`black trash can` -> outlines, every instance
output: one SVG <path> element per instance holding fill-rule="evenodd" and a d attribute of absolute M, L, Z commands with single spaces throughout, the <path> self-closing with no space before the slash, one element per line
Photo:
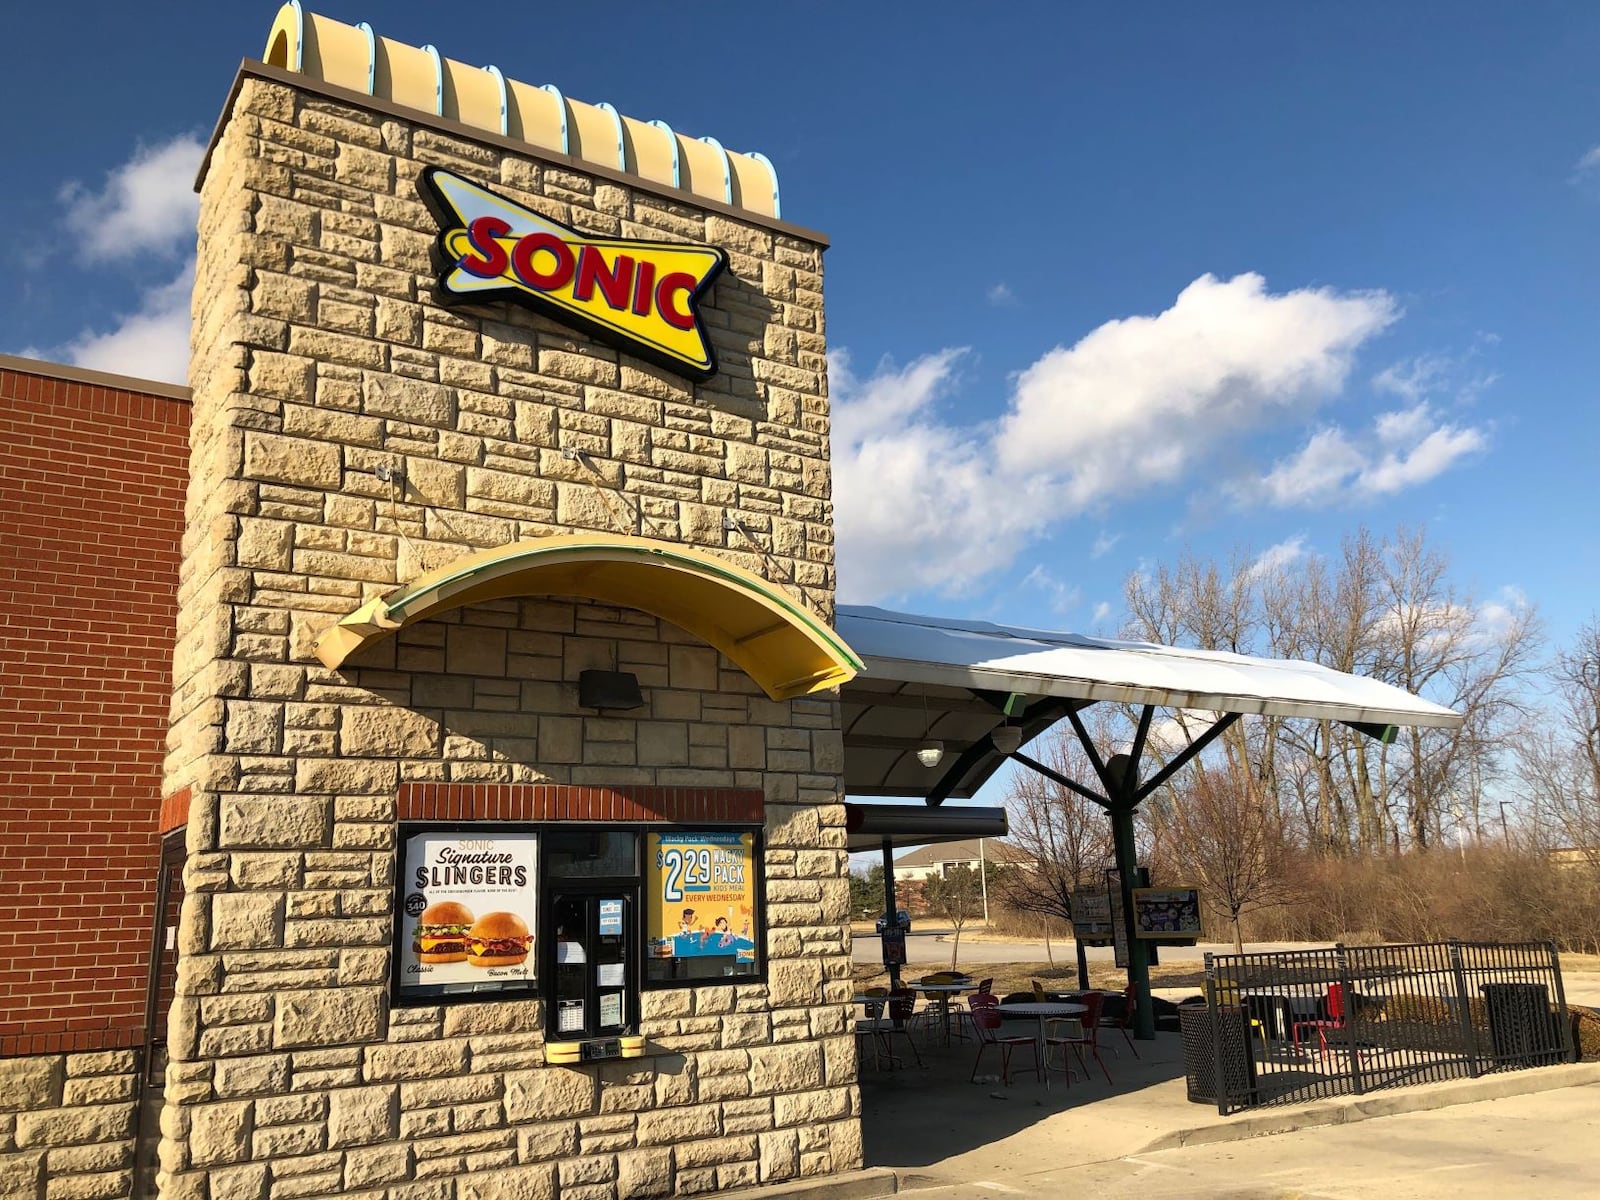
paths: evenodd
<path fill-rule="evenodd" d="M 1563 1055 L 1563 1045 L 1557 1017 L 1551 1012 L 1546 984 L 1524 983 L 1491 983 L 1481 985 L 1493 1055 L 1497 1066 L 1526 1067 L 1560 1062 Z"/>
<path fill-rule="evenodd" d="M 1187 1098 L 1194 1103 L 1222 1104 L 1231 1109 L 1248 1103 L 1255 1091 L 1255 1070 L 1250 1041 L 1250 1029 L 1245 1011 L 1241 1006 L 1221 1006 L 1217 1009 L 1218 1032 L 1221 1042 L 1222 1096 L 1218 1095 L 1217 1065 L 1218 1061 L 1210 1011 L 1205 1004 L 1179 1005 L 1179 1021 L 1186 1078 Z"/>

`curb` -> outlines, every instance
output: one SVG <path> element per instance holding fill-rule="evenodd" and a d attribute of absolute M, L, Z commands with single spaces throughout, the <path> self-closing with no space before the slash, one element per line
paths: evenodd
<path fill-rule="evenodd" d="M 1135 1153 L 1139 1154 L 1191 1146 L 1230 1142 L 1323 1126 L 1347 1124 L 1374 1118 L 1436 1109 L 1572 1087 L 1600 1084 L 1600 1062 L 1585 1062 L 1514 1072 L 1365 1096 L 1344 1097 L 1299 1108 L 1253 1114 L 1244 1118 L 1173 1131 L 1154 1140 Z"/>
<path fill-rule="evenodd" d="M 821 1200 L 872 1200 L 895 1195 L 899 1187 L 895 1170 L 879 1167 L 772 1184 L 751 1189 L 718 1193 L 730 1200 Z"/>

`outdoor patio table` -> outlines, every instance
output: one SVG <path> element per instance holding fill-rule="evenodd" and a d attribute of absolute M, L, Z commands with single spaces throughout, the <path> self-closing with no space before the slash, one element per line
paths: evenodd
<path fill-rule="evenodd" d="M 1063 1018 L 1080 1016 L 1087 1012 L 1086 1005 L 1064 1002 L 1031 1002 L 998 1005 L 995 1010 L 1003 1016 L 1036 1016 L 1038 1024 L 1036 1036 L 1036 1073 L 1049 1088 L 1048 1071 L 1045 1066 L 1046 1035 L 1046 1021 L 1051 1018 Z"/>
<path fill-rule="evenodd" d="M 912 989 L 923 993 L 930 999 L 937 998 L 940 1006 L 941 1025 L 944 1031 L 944 1043 L 947 1047 L 950 1043 L 950 997 L 969 991 L 976 991 L 976 984 L 971 981 L 934 984 L 914 983 L 908 984 Z"/>

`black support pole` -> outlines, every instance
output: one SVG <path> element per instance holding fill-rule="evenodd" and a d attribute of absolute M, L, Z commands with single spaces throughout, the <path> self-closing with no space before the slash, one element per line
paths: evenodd
<path fill-rule="evenodd" d="M 1137 850 L 1135 842 L 1134 806 L 1130 801 L 1125 783 L 1114 780 L 1113 806 L 1110 812 L 1122 900 L 1122 913 L 1128 950 L 1127 978 L 1134 991 L 1135 1005 L 1134 1036 L 1142 1040 L 1154 1039 L 1154 1015 L 1150 992 L 1149 966 L 1146 944 L 1135 936 L 1136 926 L 1131 893 L 1137 877 Z"/>
<path fill-rule="evenodd" d="M 898 931 L 898 909 L 896 899 L 893 854 L 893 844 L 890 838 L 885 837 L 882 843 L 884 886 L 885 938 L 891 930 Z M 886 964 L 890 977 L 890 988 L 898 988 L 900 984 L 900 965 L 896 963 Z"/>

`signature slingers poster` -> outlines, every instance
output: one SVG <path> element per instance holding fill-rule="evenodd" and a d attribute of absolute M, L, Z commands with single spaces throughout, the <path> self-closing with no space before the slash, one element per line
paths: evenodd
<path fill-rule="evenodd" d="M 402 883 L 403 901 L 396 932 L 401 991 L 449 986 L 496 984 L 513 988 L 532 983 L 536 977 L 535 941 L 537 886 L 537 834 L 507 833 L 470 837 L 452 831 L 414 834 L 405 843 Z"/>

